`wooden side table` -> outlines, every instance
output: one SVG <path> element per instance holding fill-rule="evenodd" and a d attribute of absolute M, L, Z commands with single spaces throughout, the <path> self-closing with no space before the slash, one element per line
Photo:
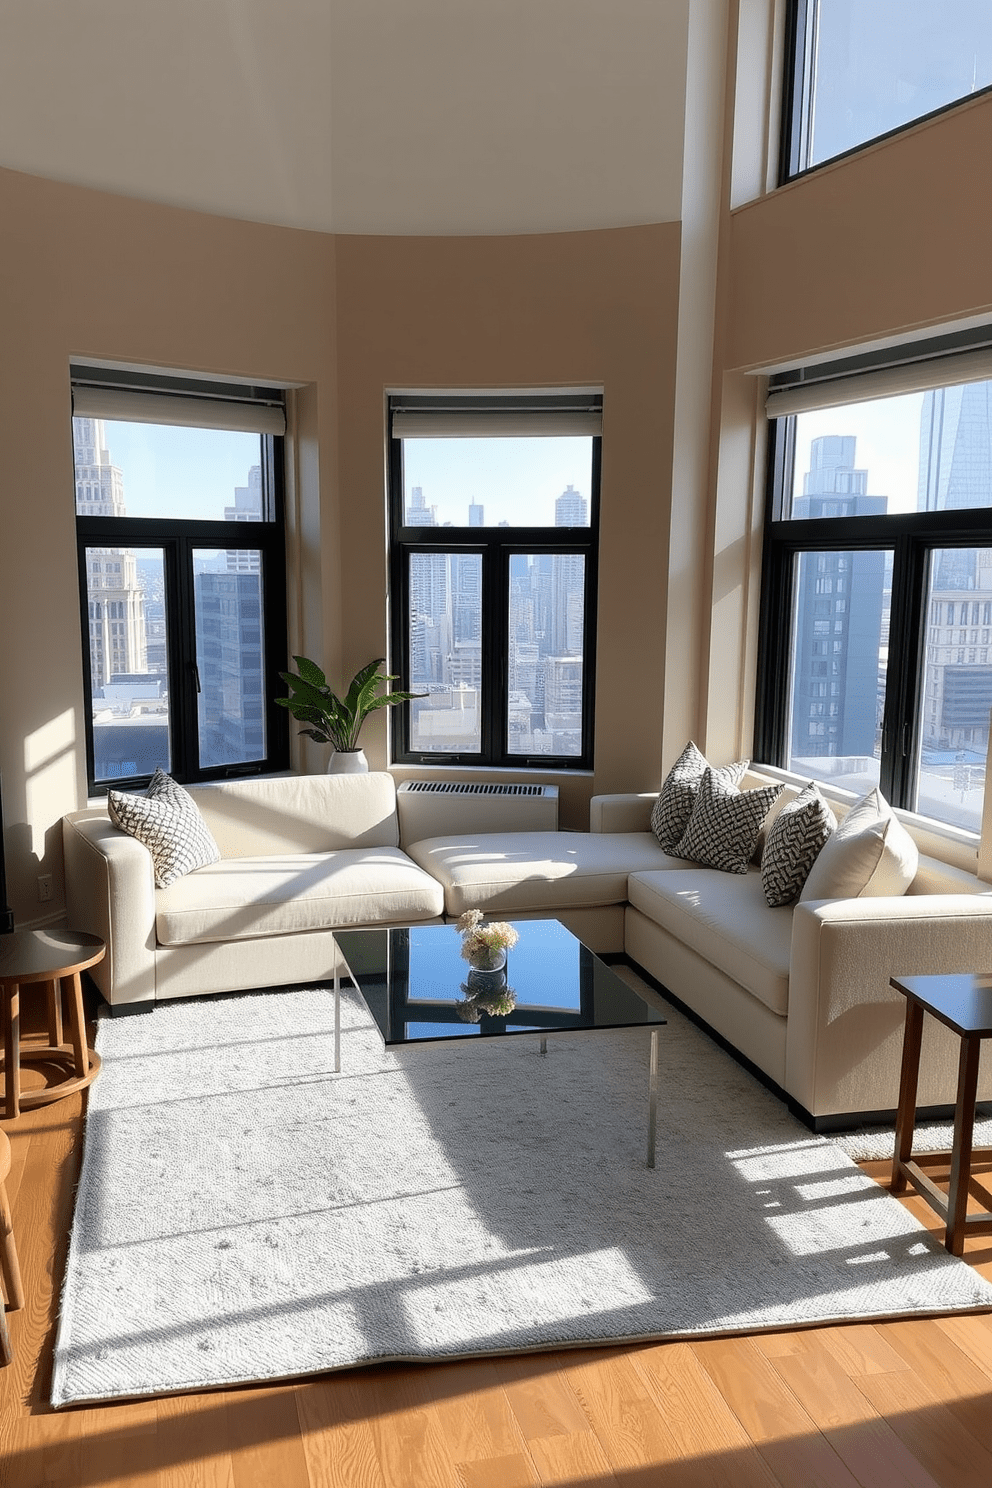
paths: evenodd
<path fill-rule="evenodd" d="M 0 1273 L 2 1277 L 7 1309 L 14 1310 L 24 1308 L 24 1298 L 5 1182 L 11 1166 L 11 1154 L 9 1141 L 5 1133 L 0 1132 Z M 4 1305 L 0 1302 L 0 1367 L 9 1364 L 13 1358 Z"/>
<path fill-rule="evenodd" d="M 100 1068 L 100 1057 L 87 1048 L 80 973 L 101 960 L 107 951 L 104 942 L 92 934 L 55 929 L 15 931 L 12 935 L 0 935 L 0 999 L 3 1028 L 3 1063 L 5 1082 L 5 1118 L 14 1120 L 22 1109 L 33 1108 L 61 1098 L 89 1086 Z M 20 1086 L 21 1054 L 19 1028 L 21 990 L 36 986 L 46 988 L 49 1044 L 44 1046 L 30 1045 L 23 1055 L 25 1064 L 37 1060 L 68 1066 L 66 1077 L 56 1084 L 22 1093 Z M 66 1006 L 69 1042 L 63 1042 L 63 998 Z"/>
<path fill-rule="evenodd" d="M 973 1155 L 973 1133 L 982 1040 L 992 1037 L 992 975 L 963 974 L 892 977 L 889 985 L 906 996 L 907 1004 L 891 1191 L 901 1194 L 910 1184 L 946 1222 L 945 1249 L 960 1257 L 966 1234 L 992 1234 L 992 1215 L 966 1216 Z M 946 1196 L 911 1158 L 924 1016 L 927 1012 L 954 1031 L 961 1039 L 949 1189 Z"/>

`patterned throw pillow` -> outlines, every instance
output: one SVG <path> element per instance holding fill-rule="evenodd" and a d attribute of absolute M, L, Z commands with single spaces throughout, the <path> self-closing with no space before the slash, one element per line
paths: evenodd
<path fill-rule="evenodd" d="M 186 874 L 220 860 L 220 852 L 191 795 L 161 769 L 157 770 L 144 796 L 112 790 L 108 791 L 108 813 L 115 826 L 139 840 L 152 855 L 156 887 L 164 888 Z"/>
<path fill-rule="evenodd" d="M 779 907 L 790 903 L 797 898 L 818 854 L 837 825 L 835 816 L 811 780 L 794 800 L 784 805 L 769 829 L 761 861 L 762 883 L 766 901 L 770 907 Z"/>
<path fill-rule="evenodd" d="M 695 744 L 690 740 L 667 775 L 651 813 L 651 828 L 663 849 L 674 855 L 690 821 L 703 777 L 710 766 Z M 747 769 L 749 761 L 740 761 L 720 768 L 715 772 L 721 780 L 733 787 L 738 786 Z"/>
<path fill-rule="evenodd" d="M 708 768 L 704 774 L 694 809 L 685 833 L 675 849 L 676 855 L 722 871 L 742 874 L 747 872 L 764 819 L 785 786 L 775 785 L 742 792 L 719 777 L 721 773 Z"/>

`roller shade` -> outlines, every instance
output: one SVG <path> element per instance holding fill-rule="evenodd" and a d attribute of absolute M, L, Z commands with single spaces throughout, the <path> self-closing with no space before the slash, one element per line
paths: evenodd
<path fill-rule="evenodd" d="M 932 389 L 992 379 L 992 348 L 988 347 L 951 357 L 935 357 L 831 379 L 825 378 L 770 390 L 766 402 L 766 417 L 774 419 L 800 413 Z"/>
<path fill-rule="evenodd" d="M 390 397 L 391 431 L 394 438 L 407 439 L 424 438 L 445 439 L 458 438 L 599 437 L 602 433 L 602 393 L 592 388 L 554 392 L 493 391 L 473 393 L 394 394 Z"/>
<path fill-rule="evenodd" d="M 143 392 L 74 384 L 72 391 L 73 416 L 152 424 L 220 429 L 228 431 L 284 436 L 286 430 L 285 410 L 282 405 Z"/>

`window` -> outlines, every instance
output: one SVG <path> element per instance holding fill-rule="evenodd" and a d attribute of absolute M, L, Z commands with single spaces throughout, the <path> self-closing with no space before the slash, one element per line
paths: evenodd
<path fill-rule="evenodd" d="M 98 792 L 112 783 L 139 784 L 161 767 L 183 782 L 283 768 L 289 760 L 286 718 L 273 704 L 278 668 L 285 665 L 285 571 L 281 479 L 284 415 L 281 392 L 149 377 L 138 386 L 122 382 L 123 374 L 74 368 L 72 419 L 90 789 Z M 251 523 L 239 528 L 235 547 L 230 523 Z"/>
<path fill-rule="evenodd" d="M 392 711 L 394 757 L 400 761 L 590 768 L 592 763 L 593 683 L 602 395 L 584 392 L 566 395 L 395 396 L 391 400 L 390 472 L 393 669 L 404 688 L 426 696 Z"/>
<path fill-rule="evenodd" d="M 853 150 L 992 85 L 992 37 L 987 0 L 801 0 L 791 0 L 788 15 L 783 120 L 782 180 Z"/>
<path fill-rule="evenodd" d="M 915 361 L 885 374 L 892 395 L 878 398 L 874 373 L 775 386 L 770 391 L 773 478 L 766 538 L 756 758 L 860 793 L 876 784 L 895 805 L 976 832 L 980 829 L 992 693 L 992 670 L 969 628 L 992 602 L 992 350 L 958 357 Z M 818 726 L 823 622 L 816 618 L 818 587 L 831 572 L 845 577 L 846 605 L 831 623 L 837 705 L 829 711 L 836 724 L 826 733 Z M 976 370 L 984 357 L 989 375 L 981 380 L 954 380 Z"/>

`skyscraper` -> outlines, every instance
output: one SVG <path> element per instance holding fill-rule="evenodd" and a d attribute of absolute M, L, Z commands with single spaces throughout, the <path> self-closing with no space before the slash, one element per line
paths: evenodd
<path fill-rule="evenodd" d="M 988 745 L 992 687 L 992 548 L 972 546 L 940 549 L 932 558 L 921 738 L 925 749 L 984 757 Z M 992 504 L 992 381 L 930 390 L 924 396 L 921 413 L 918 506 L 920 510 L 988 509 Z"/>
<path fill-rule="evenodd" d="M 144 604 L 135 554 L 131 549 L 87 547 L 86 551 L 91 689 L 96 694 L 118 674 L 139 674 L 147 670 Z M 72 419 L 77 514 L 88 516 L 125 516 L 123 471 L 112 464 L 106 444 L 105 421 L 90 418 Z"/>
<path fill-rule="evenodd" d="M 805 552 L 799 560 L 793 664 L 794 676 L 791 753 L 793 758 L 873 758 L 881 719 L 880 654 L 886 569 L 883 551 Z M 868 470 L 855 468 L 856 437 L 831 435 L 812 440 L 809 472 L 804 475 L 803 496 L 793 499 L 793 518 L 844 517 L 885 513 L 888 498 L 867 495 Z"/>

